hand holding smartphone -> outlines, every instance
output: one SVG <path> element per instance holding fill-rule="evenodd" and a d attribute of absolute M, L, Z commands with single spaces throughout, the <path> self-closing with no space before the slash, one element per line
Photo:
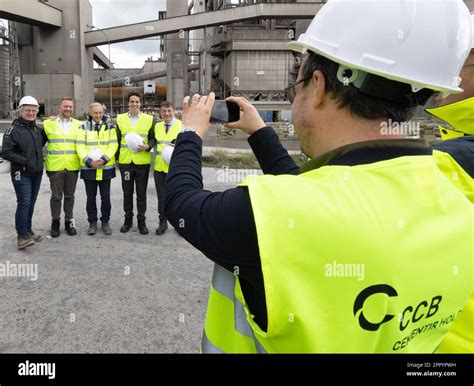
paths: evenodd
<path fill-rule="evenodd" d="M 239 121 L 240 117 L 240 108 L 236 103 L 223 100 L 215 100 L 211 113 L 210 122 L 213 123 L 224 123 L 235 122 Z"/>

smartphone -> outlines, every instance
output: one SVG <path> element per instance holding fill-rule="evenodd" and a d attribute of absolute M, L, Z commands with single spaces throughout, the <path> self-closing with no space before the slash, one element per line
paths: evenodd
<path fill-rule="evenodd" d="M 216 100 L 212 108 L 210 122 L 213 123 L 222 123 L 235 122 L 240 119 L 240 108 L 236 103 L 223 100 Z"/>

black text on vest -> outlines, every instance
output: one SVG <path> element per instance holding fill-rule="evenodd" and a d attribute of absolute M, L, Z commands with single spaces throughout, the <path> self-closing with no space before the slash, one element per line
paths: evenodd
<path fill-rule="evenodd" d="M 393 319 L 395 315 L 389 314 L 384 315 L 380 322 L 375 323 L 367 320 L 363 312 L 363 307 L 366 300 L 371 296 L 378 294 L 384 294 L 390 297 L 394 297 L 398 296 L 397 291 L 392 286 L 385 284 L 378 284 L 366 288 L 361 291 L 356 298 L 354 303 L 353 312 L 355 317 L 360 310 L 360 313 L 358 319 L 360 327 L 368 331 L 377 331 L 381 325 L 388 322 Z M 415 323 L 419 321 L 423 318 L 430 318 L 438 312 L 440 304 L 442 300 L 442 295 L 432 297 L 430 301 L 423 300 L 415 306 L 409 305 L 402 311 L 399 323 L 399 327 L 400 331 L 405 330 L 411 322 Z"/>

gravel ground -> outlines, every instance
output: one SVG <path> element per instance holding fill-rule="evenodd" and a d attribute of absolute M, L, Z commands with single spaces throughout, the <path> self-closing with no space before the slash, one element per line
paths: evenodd
<path fill-rule="evenodd" d="M 43 241 L 23 251 L 17 251 L 14 218 L 16 200 L 9 174 L 0 174 L 0 195 L 3 203 L 0 207 L 0 265 L 24 263 L 37 265 L 37 277 L 6 277 L 0 273 L 0 353 L 198 353 L 205 315 L 213 264 L 197 250 L 180 237 L 172 226 L 164 236 L 156 236 L 154 232 L 158 222 L 156 193 L 152 177 L 148 187 L 148 221 L 149 235 L 140 235 L 135 227 L 128 234 L 120 234 L 119 229 L 123 221 L 122 194 L 119 176 L 112 182 L 112 236 L 104 236 L 100 230 L 96 236 L 87 236 L 84 183 L 79 179 L 76 193 L 75 216 L 78 235 L 73 237 L 66 235 L 61 227 L 61 236 L 55 239 L 47 238 L 50 227 L 49 194 L 49 179 L 44 174 L 33 220 L 33 227 L 36 233 L 43 235 Z M 218 191 L 235 185 L 240 174 L 224 174 L 218 169 L 204 168 L 203 173 L 206 189 Z"/>

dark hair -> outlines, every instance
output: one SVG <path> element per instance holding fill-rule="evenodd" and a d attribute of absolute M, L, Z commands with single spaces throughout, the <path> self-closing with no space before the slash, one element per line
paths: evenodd
<path fill-rule="evenodd" d="M 130 92 L 128 95 L 128 102 L 129 102 L 131 97 L 134 96 L 138 97 L 140 100 L 141 101 L 142 99 L 141 94 L 137 92 Z"/>
<path fill-rule="evenodd" d="M 366 94 L 362 92 L 351 83 L 346 85 L 338 80 L 337 75 L 339 64 L 317 54 L 310 52 L 308 57 L 302 69 L 302 77 L 309 79 L 304 82 L 304 86 L 308 85 L 315 70 L 319 70 L 323 73 L 326 79 L 326 91 L 330 92 L 331 96 L 340 108 L 346 108 L 355 116 L 369 120 L 380 119 L 392 119 L 392 121 L 399 122 L 408 121 L 413 115 L 416 109 L 409 103 L 401 103 Z"/>
<path fill-rule="evenodd" d="M 174 106 L 171 102 L 165 101 L 161 103 L 160 108 L 160 109 L 163 108 L 171 108 L 169 107 L 173 108 L 174 111 L 175 107 Z"/>
<path fill-rule="evenodd" d="M 62 97 L 59 101 L 58 105 L 62 105 L 60 104 L 64 101 L 69 101 L 73 102 L 74 101 L 72 97 L 71 97 L 65 96 L 67 97 Z"/>

